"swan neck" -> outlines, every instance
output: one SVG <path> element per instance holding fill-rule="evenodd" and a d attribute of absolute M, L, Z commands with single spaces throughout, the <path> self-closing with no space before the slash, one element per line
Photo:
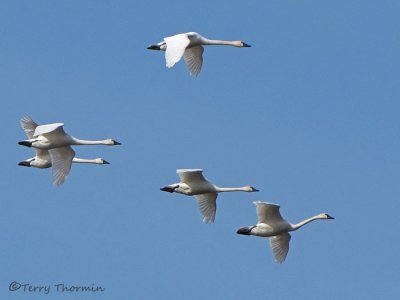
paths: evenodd
<path fill-rule="evenodd" d="M 309 218 L 296 224 L 292 224 L 291 227 L 292 227 L 292 231 L 296 230 L 309 223 L 315 220 L 321 219 L 321 217 L 319 216 L 315 216 L 310 218 Z"/>
<path fill-rule="evenodd" d="M 105 144 L 105 142 L 101 140 L 86 140 L 78 139 L 74 137 L 71 137 L 73 142 L 73 145 L 100 145 Z"/>
<path fill-rule="evenodd" d="M 229 45 L 234 46 L 234 42 L 232 41 L 217 40 L 213 40 L 207 39 L 204 38 L 203 43 L 205 45 Z"/>
<path fill-rule="evenodd" d="M 87 159 L 77 158 L 73 158 L 72 162 L 77 163 L 90 163 L 95 164 L 97 163 L 95 159 Z"/>
<path fill-rule="evenodd" d="M 241 188 L 239 188 L 235 187 L 237 188 L 233 187 L 234 188 L 226 187 L 216 187 L 217 192 L 230 192 L 241 191 L 245 191 L 244 188 L 239 187 Z"/>

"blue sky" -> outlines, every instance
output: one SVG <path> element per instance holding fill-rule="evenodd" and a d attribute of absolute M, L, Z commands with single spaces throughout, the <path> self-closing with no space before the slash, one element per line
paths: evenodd
<path fill-rule="evenodd" d="M 2 102 L 3 151 L 1 212 L 0 299 L 42 299 L 50 296 L 38 292 L 8 291 L 11 281 L 41 286 L 63 283 L 67 285 L 98 285 L 106 288 L 106 292 L 70 294 L 51 291 L 51 299 L 360 299 L 395 298 L 399 293 L 400 242 L 398 238 L 400 124 L 399 1 L 214 1 L 201 2 L 153 0 L 140 3 L 133 1 L 3 1 L 0 5 L 0 95 Z M 18 167 L 17 163 L 33 155 L 33 150 L 16 145 L 24 136 L 18 120 L 28 114 L 38 123 L 64 122 L 66 131 L 79 138 L 90 139 L 114 138 L 124 144 L 119 147 L 74 147 L 78 157 L 102 157 L 112 163 L 105 166 L 75 165 L 64 185 L 58 188 L 51 185 L 51 171 Z M 267 239 L 236 235 L 237 228 L 256 223 L 255 199 L 280 204 L 282 215 L 292 223 L 326 211 L 337 219 L 312 223 L 292 234 L 291 247 L 284 265 L 274 263 Z M 254 185 L 260 193 L 233 193 L 219 195 L 216 224 L 203 225 L 194 198 L 160 192 L 159 187 L 178 181 L 177 168 L 204 168 L 206 177 L 221 186 Z M 253 48 L 211 47 L 205 48 L 203 70 L 197 78 L 191 78 L 183 61 L 170 70 L 165 67 L 164 53 L 145 50 L 148 45 L 161 41 L 164 36 L 195 30 L 208 38 L 246 41 Z"/>

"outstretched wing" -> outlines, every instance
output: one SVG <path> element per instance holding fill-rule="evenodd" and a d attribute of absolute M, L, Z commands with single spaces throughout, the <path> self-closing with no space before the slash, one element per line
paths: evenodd
<path fill-rule="evenodd" d="M 203 222 L 206 223 L 214 223 L 215 219 L 216 211 L 216 205 L 217 193 L 208 193 L 204 194 L 200 194 L 194 196 L 197 200 L 200 211 L 203 216 Z"/>
<path fill-rule="evenodd" d="M 179 175 L 181 182 L 189 184 L 192 183 L 208 182 L 206 178 L 202 175 L 203 170 L 201 169 L 178 169 L 177 172 L 178 176 Z"/>
<path fill-rule="evenodd" d="M 53 172 L 53 184 L 57 186 L 63 184 L 67 177 L 70 171 L 73 159 L 75 155 L 74 151 L 71 147 L 67 146 L 68 147 L 63 147 L 51 149 L 49 151 L 51 157 Z"/>
<path fill-rule="evenodd" d="M 187 47 L 190 43 L 190 41 L 186 34 L 179 34 L 173 36 L 164 38 L 165 42 L 166 42 L 167 48 L 165 54 L 166 62 L 166 66 L 169 68 L 173 67 L 182 57 Z"/>
<path fill-rule="evenodd" d="M 282 233 L 282 234 L 275 236 L 269 238 L 270 245 L 274 256 L 276 261 L 279 263 L 281 263 L 285 260 L 289 250 L 289 242 L 292 236 L 288 233 Z"/>
<path fill-rule="evenodd" d="M 52 124 L 40 125 L 36 127 L 33 137 L 36 137 L 40 135 L 53 134 L 65 135 L 65 131 L 63 129 L 64 124 L 62 123 L 54 123 Z"/>
<path fill-rule="evenodd" d="M 27 134 L 28 139 L 32 139 L 34 135 L 35 130 L 38 125 L 38 124 L 33 121 L 29 116 L 25 116 L 20 120 L 21 126 L 25 132 L 26 136 Z"/>
<path fill-rule="evenodd" d="M 258 217 L 258 223 L 271 224 L 271 225 L 284 221 L 279 211 L 280 206 L 275 204 L 274 204 L 258 201 L 254 202 L 252 202 L 256 205 L 256 209 Z"/>
<path fill-rule="evenodd" d="M 201 45 L 200 46 L 196 46 L 188 49 L 184 52 L 184 59 L 187 65 L 191 75 L 196 76 L 200 73 L 203 61 L 203 57 L 202 56 L 204 49 Z"/>

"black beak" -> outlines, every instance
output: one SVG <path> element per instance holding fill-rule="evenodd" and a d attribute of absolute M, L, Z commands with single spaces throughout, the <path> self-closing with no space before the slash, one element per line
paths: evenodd
<path fill-rule="evenodd" d="M 253 192 L 259 192 L 259 190 L 255 188 L 253 188 Z"/>
<path fill-rule="evenodd" d="M 25 161 L 23 161 L 17 164 L 20 166 L 22 166 L 31 167 L 29 162 Z"/>
<path fill-rule="evenodd" d="M 250 47 L 252 46 L 248 44 L 244 42 L 243 42 L 243 47 Z"/>
<path fill-rule="evenodd" d="M 179 187 L 180 186 L 173 187 L 169 186 L 165 186 L 165 187 L 159 189 L 162 191 L 173 193 L 175 190 L 175 189 Z"/>
<path fill-rule="evenodd" d="M 111 164 L 109 162 L 103 159 L 103 164 Z"/>
<path fill-rule="evenodd" d="M 122 144 L 116 141 L 114 141 L 114 145 L 122 145 Z"/>
<path fill-rule="evenodd" d="M 237 234 L 246 235 L 250 235 L 251 231 L 254 227 L 255 226 L 246 226 L 248 227 L 243 227 L 238 229 L 237 232 Z"/>
<path fill-rule="evenodd" d="M 22 141 L 18 142 L 19 145 L 28 146 L 26 147 L 31 147 L 32 146 L 32 142 L 26 141 Z"/>
<path fill-rule="evenodd" d="M 327 219 L 335 219 L 335 218 L 327 214 Z"/>

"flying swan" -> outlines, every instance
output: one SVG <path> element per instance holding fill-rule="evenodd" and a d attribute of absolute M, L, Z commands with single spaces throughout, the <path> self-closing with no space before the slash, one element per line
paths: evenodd
<path fill-rule="evenodd" d="M 255 204 L 258 217 L 258 222 L 256 225 L 239 228 L 237 233 L 244 235 L 251 235 L 263 237 L 269 237 L 269 240 L 276 262 L 281 263 L 285 260 L 289 249 L 289 242 L 291 238 L 290 231 L 294 231 L 298 229 L 312 221 L 320 219 L 324 220 L 329 219 L 335 219 L 326 213 L 322 213 L 296 224 L 292 224 L 283 219 L 279 211 L 280 206 L 279 205 L 258 201 L 253 203 Z"/>
<path fill-rule="evenodd" d="M 203 60 L 202 55 L 204 50 L 203 45 L 227 45 L 237 47 L 251 47 L 251 46 L 242 41 L 235 41 L 213 40 L 208 39 L 195 32 L 187 32 L 164 38 L 165 40 L 155 45 L 151 45 L 146 49 L 165 51 L 166 65 L 169 68 L 173 67 L 183 57 L 187 65 L 191 75 L 196 76 L 200 73 Z"/>
<path fill-rule="evenodd" d="M 36 143 L 36 156 L 21 162 L 17 165 L 23 166 L 41 168 L 41 169 L 53 167 L 53 185 L 61 185 L 66 179 L 70 171 L 72 162 L 77 163 L 108 164 L 110 163 L 101 158 L 91 159 L 74 158 L 76 152 L 69 146 L 63 146 L 46 150 L 47 147 L 51 147 L 51 145 L 43 145 Z M 26 116 L 21 119 L 21 125 L 25 132 L 29 140 L 28 141 L 34 140 L 35 132 L 40 126 L 32 120 L 29 116 Z M 20 144 L 29 146 L 29 144 L 25 144 L 23 140 Z M 31 145 L 32 147 L 34 142 L 33 141 Z"/>
<path fill-rule="evenodd" d="M 200 211 L 203 216 L 203 222 L 208 223 L 213 223 L 215 219 L 217 194 L 221 192 L 233 192 L 237 191 L 248 192 L 259 192 L 254 187 L 248 186 L 233 188 L 221 188 L 208 181 L 202 174 L 203 170 L 201 169 L 178 169 L 177 172 L 180 178 L 180 182 L 163 187 L 159 190 L 172 193 L 173 192 L 196 197 Z"/>

